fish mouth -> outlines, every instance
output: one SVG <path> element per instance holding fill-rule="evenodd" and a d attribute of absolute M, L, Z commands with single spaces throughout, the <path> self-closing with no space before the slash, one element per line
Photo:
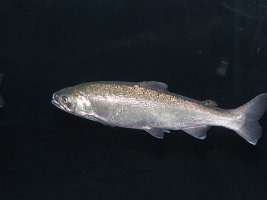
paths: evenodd
<path fill-rule="evenodd" d="M 50 102 L 57 107 L 62 109 L 63 108 L 57 101 L 53 100 Z"/>
<path fill-rule="evenodd" d="M 59 98 L 57 94 L 55 93 L 54 92 L 51 103 L 57 107 L 64 110 L 64 107 L 58 102 L 58 98 Z"/>

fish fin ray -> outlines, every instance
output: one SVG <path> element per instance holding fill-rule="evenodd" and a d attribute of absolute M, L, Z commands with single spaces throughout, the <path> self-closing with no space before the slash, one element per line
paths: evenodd
<path fill-rule="evenodd" d="M 159 82 L 155 81 L 143 81 L 145 82 L 140 82 L 139 85 L 141 86 L 150 88 L 160 90 L 167 90 L 168 86 L 166 83 Z"/>
<path fill-rule="evenodd" d="M 258 121 L 261 118 L 265 111 L 267 107 L 267 93 L 266 93 L 259 95 L 244 105 L 234 110 L 233 111 L 233 112 L 238 114 L 239 116 L 241 113 L 241 118 L 242 119 L 237 122 L 238 126 L 238 128 L 233 130 L 237 131 L 235 132 L 238 134 L 251 144 L 256 145 L 262 133 L 262 129 Z M 242 123 L 241 125 L 239 124 Z"/>
<path fill-rule="evenodd" d="M 206 125 L 198 127 L 183 128 L 182 130 L 194 137 L 200 139 L 205 139 L 207 135 L 206 134 L 207 130 L 211 127 L 209 126 Z"/>
<path fill-rule="evenodd" d="M 217 107 L 218 105 L 216 101 L 210 100 L 205 100 L 203 101 L 204 105 L 205 105 L 213 107 Z"/>
<path fill-rule="evenodd" d="M 98 117 L 92 115 L 88 115 L 84 118 L 97 122 L 98 122 L 104 125 L 108 126 L 109 125 L 108 122 L 107 122 L 104 120 Z"/>
<path fill-rule="evenodd" d="M 169 133 L 171 131 L 167 130 L 163 130 L 158 128 L 152 128 L 148 129 L 143 129 L 151 135 L 159 139 L 163 139 L 164 138 L 164 134 L 165 132 Z"/>

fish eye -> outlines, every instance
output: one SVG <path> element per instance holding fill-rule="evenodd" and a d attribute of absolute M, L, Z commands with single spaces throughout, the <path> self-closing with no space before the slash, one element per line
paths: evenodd
<path fill-rule="evenodd" d="M 66 96 L 62 96 L 62 102 L 64 103 L 68 103 L 68 97 Z"/>

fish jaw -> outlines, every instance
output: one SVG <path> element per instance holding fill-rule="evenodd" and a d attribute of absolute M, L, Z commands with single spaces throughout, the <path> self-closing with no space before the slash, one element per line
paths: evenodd
<path fill-rule="evenodd" d="M 52 97 L 51 103 L 58 108 L 63 109 L 61 110 L 65 110 L 63 106 L 59 103 L 59 95 L 58 97 L 57 93 L 54 93 Z"/>

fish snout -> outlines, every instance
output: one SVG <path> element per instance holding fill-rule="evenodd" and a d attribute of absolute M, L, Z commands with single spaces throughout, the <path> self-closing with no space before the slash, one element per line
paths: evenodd
<path fill-rule="evenodd" d="M 51 101 L 53 105 L 57 106 L 55 107 L 60 107 L 59 99 L 59 95 L 56 93 L 54 93 L 52 97 L 52 101 Z"/>
<path fill-rule="evenodd" d="M 56 93 L 54 93 L 52 97 L 52 101 L 53 100 L 58 102 L 59 100 L 59 95 Z"/>

